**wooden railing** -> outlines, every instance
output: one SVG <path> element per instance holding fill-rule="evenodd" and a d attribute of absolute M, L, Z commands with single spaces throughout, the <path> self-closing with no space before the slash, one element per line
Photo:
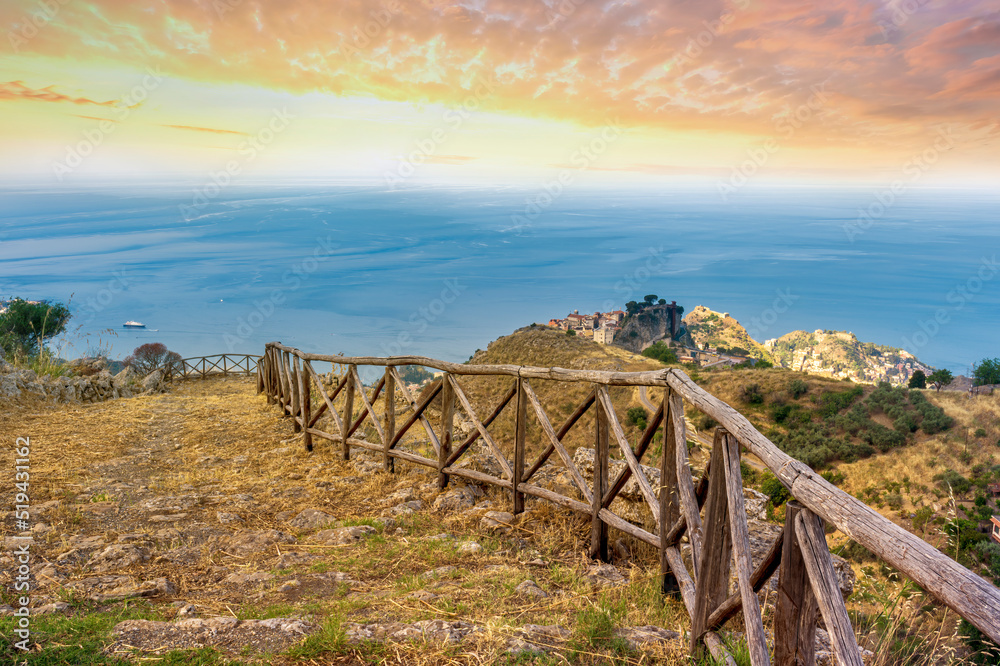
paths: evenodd
<path fill-rule="evenodd" d="M 1000 590 L 926 543 L 826 481 L 806 465 L 783 453 L 733 408 L 700 388 L 679 369 L 631 373 L 501 365 L 463 365 L 414 356 L 382 358 L 310 354 L 270 342 L 258 367 L 257 388 L 292 418 L 308 452 L 316 436 L 341 444 L 345 461 L 353 446 L 381 453 L 385 470 L 392 473 L 396 459 L 436 469 L 441 489 L 455 476 L 510 490 L 515 514 L 523 511 L 525 496 L 538 497 L 591 516 L 590 556 L 607 561 L 609 527 L 619 530 L 659 549 L 663 592 L 679 592 L 691 619 L 691 654 L 707 648 L 717 660 L 735 664 L 717 630 L 741 611 L 752 665 L 771 664 L 757 593 L 776 571 L 779 575 L 774 624 L 773 658 L 776 665 L 813 664 L 815 631 L 818 616 L 828 630 L 838 664 L 862 665 L 860 653 L 838 584 L 824 532 L 825 520 L 890 564 L 991 637 L 1000 643 Z M 788 506 L 784 529 L 755 570 L 752 566 L 740 467 L 741 448 L 757 456 L 795 496 Z M 665 396 L 633 449 L 627 441 L 608 388 L 618 386 L 663 387 Z M 556 431 L 530 382 L 537 379 L 588 384 L 589 395 Z M 689 466 L 684 400 L 718 421 L 709 463 L 696 481 Z M 563 443 L 566 435 L 590 409 L 594 412 L 595 449 L 593 483 L 588 485 Z M 508 376 L 512 382 L 485 419 L 479 418 L 462 385 L 465 377 Z M 632 476 L 638 482 L 652 532 L 614 512 L 610 506 Z M 532 484 L 533 477 L 550 461 L 566 468 L 584 501 Z M 442 380 L 416 400 L 396 369 L 409 364 L 443 370 Z M 455 464 L 479 438 L 502 472 L 500 476 Z M 655 489 L 639 465 L 662 424 L 661 486 Z M 510 459 L 489 428 L 510 405 L 515 412 Z M 530 466 L 525 466 L 529 409 L 546 448 Z M 454 421 L 457 403 L 475 427 L 461 443 L 455 439 Z M 419 432 L 428 454 L 398 448 L 410 431 Z M 618 447 L 627 466 L 613 479 L 609 478 L 610 448 Z M 379 368 L 378 382 L 366 393 L 358 367 Z M 329 392 L 312 363 L 333 363 Z M 435 429 L 425 411 L 440 395 L 440 420 Z M 379 440 L 372 443 L 355 435 L 366 419 Z M 690 565 L 681 554 L 680 541 L 685 535 L 691 547 Z M 738 592 L 729 595 L 730 566 L 735 565 Z M 397 420 L 398 400 L 405 402 L 406 418 Z M 324 416 L 333 433 L 317 427 Z"/>
<path fill-rule="evenodd" d="M 188 358 L 181 361 L 182 365 L 174 375 L 175 379 L 188 378 L 204 378 L 217 375 L 227 376 L 231 374 L 244 375 L 250 375 L 256 373 L 261 356 L 256 355 L 224 354 L 217 354 L 208 356 Z"/>

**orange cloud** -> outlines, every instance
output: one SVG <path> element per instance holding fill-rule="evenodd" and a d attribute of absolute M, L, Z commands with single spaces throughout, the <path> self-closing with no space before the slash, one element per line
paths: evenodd
<path fill-rule="evenodd" d="M 193 131 L 220 134 L 230 134 L 242 136 L 248 136 L 248 134 L 244 132 L 193 126 L 181 125 L 171 125 L 162 125 L 161 126 L 174 129 Z"/>
<path fill-rule="evenodd" d="M 113 100 L 101 102 L 82 97 L 73 97 L 53 91 L 53 85 L 40 89 L 34 89 L 30 88 L 20 81 L 11 81 L 4 83 L 0 83 L 0 100 L 25 100 L 51 102 L 66 102 L 79 105 L 90 105 L 114 107 L 118 104 L 118 100 Z"/>

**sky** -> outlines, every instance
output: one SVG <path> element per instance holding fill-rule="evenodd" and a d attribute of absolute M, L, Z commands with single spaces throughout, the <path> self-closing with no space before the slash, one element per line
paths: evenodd
<path fill-rule="evenodd" d="M 315 0 L 3 0 L 0 14 L 0 175 L 66 185 L 93 179 L 172 176 L 242 180 L 279 177 L 314 181 L 503 180 L 576 169 L 607 181 L 636 182 L 705 178 L 723 186 L 747 177 L 780 182 L 883 183 L 900 174 L 926 174 L 925 184 L 995 184 L 1000 168 L 1000 1 L 936 0 L 725 0 L 466 0 L 319 1 Z"/>

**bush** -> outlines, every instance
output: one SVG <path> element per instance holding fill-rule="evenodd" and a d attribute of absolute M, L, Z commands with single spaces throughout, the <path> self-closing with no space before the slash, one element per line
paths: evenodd
<path fill-rule="evenodd" d="M 788 387 L 788 390 L 793 399 L 797 399 L 808 392 L 808 384 L 804 381 L 800 379 L 796 379 L 791 382 Z"/>
<path fill-rule="evenodd" d="M 954 493 L 959 495 L 963 495 L 971 489 L 972 485 L 970 481 L 959 473 L 952 469 L 948 469 L 934 476 L 933 479 L 942 489 L 947 491 L 949 486 Z"/>
<path fill-rule="evenodd" d="M 789 492 L 776 476 L 766 470 L 761 473 L 762 482 L 761 483 L 761 492 L 768 496 L 772 505 L 777 507 L 785 503 L 791 496 Z"/>
<path fill-rule="evenodd" d="M 926 376 L 924 372 L 918 369 L 910 378 L 908 382 L 908 388 L 925 389 L 926 387 Z"/>
<path fill-rule="evenodd" d="M 985 437 L 987 433 L 985 429 L 981 427 L 975 430 L 974 435 L 975 437 L 980 438 Z"/>
<path fill-rule="evenodd" d="M 639 428 L 644 430 L 646 428 L 647 424 L 648 415 L 645 409 L 641 407 L 632 407 L 627 410 L 626 417 L 626 422 Z"/>
<path fill-rule="evenodd" d="M 762 404 L 764 401 L 764 396 L 761 392 L 761 388 L 759 384 L 755 383 L 751 383 L 743 386 L 740 392 L 740 399 L 747 404 Z"/>
<path fill-rule="evenodd" d="M 654 343 L 642 351 L 642 355 L 646 357 L 658 360 L 665 364 L 678 363 L 678 358 L 674 350 L 672 349 L 661 340 Z"/>
<path fill-rule="evenodd" d="M 133 369 L 139 376 L 145 376 L 158 369 L 162 369 L 165 376 L 171 376 L 180 370 L 181 356 L 175 352 L 170 352 L 163 343 L 147 343 L 136 348 L 131 355 L 124 359 L 124 364 Z"/>

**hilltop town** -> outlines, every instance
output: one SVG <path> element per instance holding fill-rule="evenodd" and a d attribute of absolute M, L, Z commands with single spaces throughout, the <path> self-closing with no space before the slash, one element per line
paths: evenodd
<path fill-rule="evenodd" d="M 675 351 L 680 361 L 700 367 L 730 366 L 763 361 L 777 366 L 836 379 L 849 379 L 860 383 L 905 385 L 918 370 L 929 376 L 934 370 L 906 350 L 861 341 L 851 332 L 818 329 L 812 332 L 794 331 L 762 343 L 754 340 L 743 326 L 727 312 L 716 312 L 702 305 L 697 306 L 683 319 L 684 308 L 675 301 L 670 302 L 651 294 L 641 302 L 629 301 L 625 309 L 581 314 L 578 309 L 562 318 L 549 319 L 547 326 L 585 337 L 603 345 L 614 345 L 638 353 L 658 340 L 665 340 Z"/>

